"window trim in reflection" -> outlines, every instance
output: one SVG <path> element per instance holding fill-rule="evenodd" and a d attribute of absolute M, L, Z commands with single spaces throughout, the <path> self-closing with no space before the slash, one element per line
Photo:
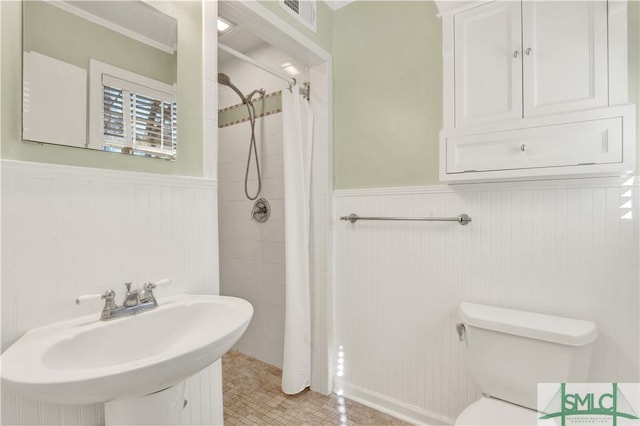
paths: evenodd
<path fill-rule="evenodd" d="M 89 147 L 110 152 L 118 152 L 135 155 L 146 156 L 175 160 L 177 149 L 177 133 L 176 129 L 177 117 L 175 112 L 176 104 L 176 85 L 171 85 L 92 59 L 90 63 L 90 91 L 89 114 L 90 133 L 89 138 Z M 135 119 L 131 119 L 131 111 L 137 111 L 136 106 L 131 107 L 130 95 L 137 95 L 171 104 L 170 119 L 170 149 L 148 147 L 143 143 L 136 143 L 135 132 L 131 131 L 136 124 Z M 125 130 L 121 138 L 104 138 L 104 89 L 105 85 L 111 86 L 115 85 L 125 93 L 123 97 L 123 125 Z"/>

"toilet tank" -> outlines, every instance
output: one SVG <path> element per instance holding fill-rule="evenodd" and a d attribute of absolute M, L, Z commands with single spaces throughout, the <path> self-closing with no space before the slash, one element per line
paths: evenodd
<path fill-rule="evenodd" d="M 467 364 L 476 383 L 483 394 L 536 410 L 537 390 L 537 383 L 588 382 L 592 344 L 597 336 L 596 326 L 593 322 L 470 303 L 461 303 L 460 316 L 465 327 L 461 337 L 466 347 Z"/>

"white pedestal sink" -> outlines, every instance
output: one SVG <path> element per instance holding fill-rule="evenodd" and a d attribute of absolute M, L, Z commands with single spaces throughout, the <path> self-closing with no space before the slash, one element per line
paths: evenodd
<path fill-rule="evenodd" d="M 140 397 L 132 397 L 105 402 L 105 426 L 120 426 L 145 425 L 151 426 L 160 425 L 174 426 L 181 424 L 181 415 L 184 404 L 184 380 L 183 382 L 164 390 Z"/>
<path fill-rule="evenodd" d="M 146 403 L 157 414 L 172 403 L 159 401 L 181 399 L 174 405 L 176 410 L 182 408 L 181 398 L 183 381 L 214 362 L 230 349 L 246 330 L 253 314 L 253 308 L 249 302 L 239 298 L 207 295 L 179 295 L 160 299 L 158 308 L 132 316 L 106 321 L 97 320 L 98 315 L 85 316 L 29 331 L 2 354 L 2 385 L 5 390 L 29 399 L 58 404 L 82 404 L 106 402 L 106 418 L 116 418 L 118 424 L 160 424 L 140 422 L 137 418 Z M 170 422 L 168 414 L 159 416 Z M 127 406 L 136 411 L 127 414 Z"/>

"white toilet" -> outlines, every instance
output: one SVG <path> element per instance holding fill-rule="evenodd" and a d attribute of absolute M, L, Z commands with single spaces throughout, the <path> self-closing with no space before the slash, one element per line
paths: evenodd
<path fill-rule="evenodd" d="M 537 383 L 588 382 L 592 344 L 598 336 L 594 322 L 571 319 L 471 303 L 461 303 L 460 316 L 463 322 L 457 325 L 458 333 L 466 348 L 467 363 L 473 377 L 484 396 L 467 407 L 456 419 L 455 425 L 537 425 Z"/>

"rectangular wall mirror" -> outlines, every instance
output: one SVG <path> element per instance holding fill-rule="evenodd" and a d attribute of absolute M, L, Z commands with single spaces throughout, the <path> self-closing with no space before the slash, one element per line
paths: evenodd
<path fill-rule="evenodd" d="M 115 1 L 64 1 L 31 0 L 23 2 L 23 136 L 24 140 L 164 159 L 175 160 L 177 151 L 177 20 L 158 10 L 149 3 L 137 0 Z"/>

